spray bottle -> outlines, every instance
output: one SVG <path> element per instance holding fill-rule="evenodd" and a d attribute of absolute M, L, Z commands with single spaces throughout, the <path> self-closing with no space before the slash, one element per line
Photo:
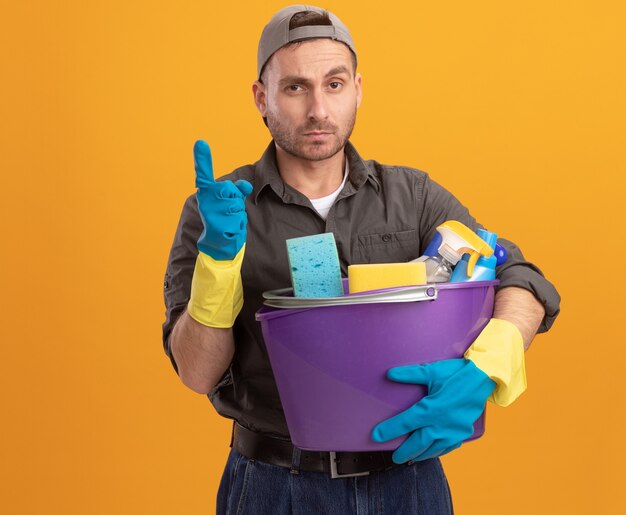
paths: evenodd
<path fill-rule="evenodd" d="M 437 231 L 441 236 L 441 243 L 438 248 L 438 256 L 423 255 L 413 261 L 426 263 L 427 282 L 446 282 L 450 280 L 453 268 L 461 259 L 464 254 L 469 254 L 466 269 L 471 278 L 474 267 L 480 256 L 491 257 L 494 251 L 492 247 L 469 228 L 458 221 L 450 220 L 437 227 Z"/>
<path fill-rule="evenodd" d="M 482 255 L 477 261 L 473 270 L 473 273 L 469 274 L 469 265 L 470 257 L 468 254 L 464 254 L 462 259 L 458 263 L 451 276 L 450 282 L 472 282 L 493 280 L 496 278 L 495 267 L 500 263 L 495 253 L 488 257 Z M 477 229 L 477 233 L 492 249 L 496 249 L 497 234 L 481 229 Z"/>

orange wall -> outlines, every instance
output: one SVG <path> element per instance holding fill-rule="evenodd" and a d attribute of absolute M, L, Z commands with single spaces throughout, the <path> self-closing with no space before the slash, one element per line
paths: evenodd
<path fill-rule="evenodd" d="M 255 72 L 256 43 L 263 25 L 282 2 L 157 2 L 112 0 L 108 2 L 16 2 L 4 8 L 0 28 L 2 64 L 0 143 L 2 251 L 2 419 L 0 495 L 3 513 L 92 514 L 211 513 L 228 443 L 229 424 L 214 413 L 208 401 L 181 386 L 161 350 L 162 277 L 182 202 L 193 189 L 192 144 L 200 136 L 210 142 L 219 173 L 258 159 L 269 137 L 254 108 L 250 88 Z M 550 334 L 538 337 L 527 355 L 529 390 L 513 407 L 489 409 L 487 436 L 444 459 L 459 514 L 618 514 L 625 468 L 623 383 L 626 342 L 622 334 L 624 227 L 617 205 L 624 200 L 625 73 L 624 2 L 615 1 L 530 2 L 325 2 L 351 28 L 358 48 L 365 95 L 353 140 L 364 157 L 422 168 L 455 193 L 486 226 L 515 241 L 561 290 L 563 312 Z"/>

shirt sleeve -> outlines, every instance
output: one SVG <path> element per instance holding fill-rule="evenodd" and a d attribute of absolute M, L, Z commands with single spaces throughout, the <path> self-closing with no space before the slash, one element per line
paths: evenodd
<path fill-rule="evenodd" d="M 164 298 L 166 309 L 166 317 L 163 327 L 163 344 L 165 352 L 169 357 L 176 371 L 177 367 L 171 352 L 169 337 L 178 318 L 185 310 L 190 297 L 191 285 L 194 268 L 198 252 L 196 244 L 202 231 L 202 222 L 198 213 L 195 194 L 187 198 L 183 208 L 169 256 L 164 281 Z"/>
<path fill-rule="evenodd" d="M 546 278 L 538 267 L 525 259 L 520 249 L 514 242 L 498 237 L 498 242 L 507 249 L 508 257 L 506 262 L 496 268 L 496 277 L 500 280 L 500 284 L 496 287 L 496 291 L 503 288 L 513 286 L 523 288 L 531 292 L 545 308 L 545 315 L 538 330 L 539 333 L 547 331 L 553 323 L 560 311 L 560 296 L 556 289 Z M 437 226 L 448 220 L 458 220 L 472 229 L 484 228 L 454 196 L 441 186 L 426 176 L 424 180 L 422 191 L 422 208 L 419 221 L 421 240 L 423 244 L 422 253 L 435 234 Z"/>

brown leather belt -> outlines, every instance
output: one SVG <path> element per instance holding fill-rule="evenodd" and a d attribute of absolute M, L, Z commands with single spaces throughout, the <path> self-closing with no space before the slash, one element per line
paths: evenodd
<path fill-rule="evenodd" d="M 297 474 L 300 470 L 307 471 L 324 472 L 330 474 L 332 478 L 347 477 L 365 475 L 375 471 L 383 471 L 399 466 L 392 461 L 392 451 L 368 452 L 322 452 L 301 450 L 293 446 L 291 441 L 262 434 L 247 429 L 235 422 L 233 426 L 233 433 L 231 447 L 247 458 L 291 469 L 291 472 Z"/>

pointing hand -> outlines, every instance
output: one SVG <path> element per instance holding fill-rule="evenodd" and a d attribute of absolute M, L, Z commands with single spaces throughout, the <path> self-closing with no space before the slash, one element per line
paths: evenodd
<path fill-rule="evenodd" d="M 196 175 L 197 199 L 199 211 L 204 227 L 197 244 L 199 250 L 217 260 L 232 260 L 239 252 L 246 240 L 247 215 L 245 209 L 245 197 L 252 192 L 253 187 L 248 181 L 240 180 L 235 182 L 229 181 L 215 181 L 210 148 L 204 140 L 198 140 L 194 146 L 194 160 Z"/>

